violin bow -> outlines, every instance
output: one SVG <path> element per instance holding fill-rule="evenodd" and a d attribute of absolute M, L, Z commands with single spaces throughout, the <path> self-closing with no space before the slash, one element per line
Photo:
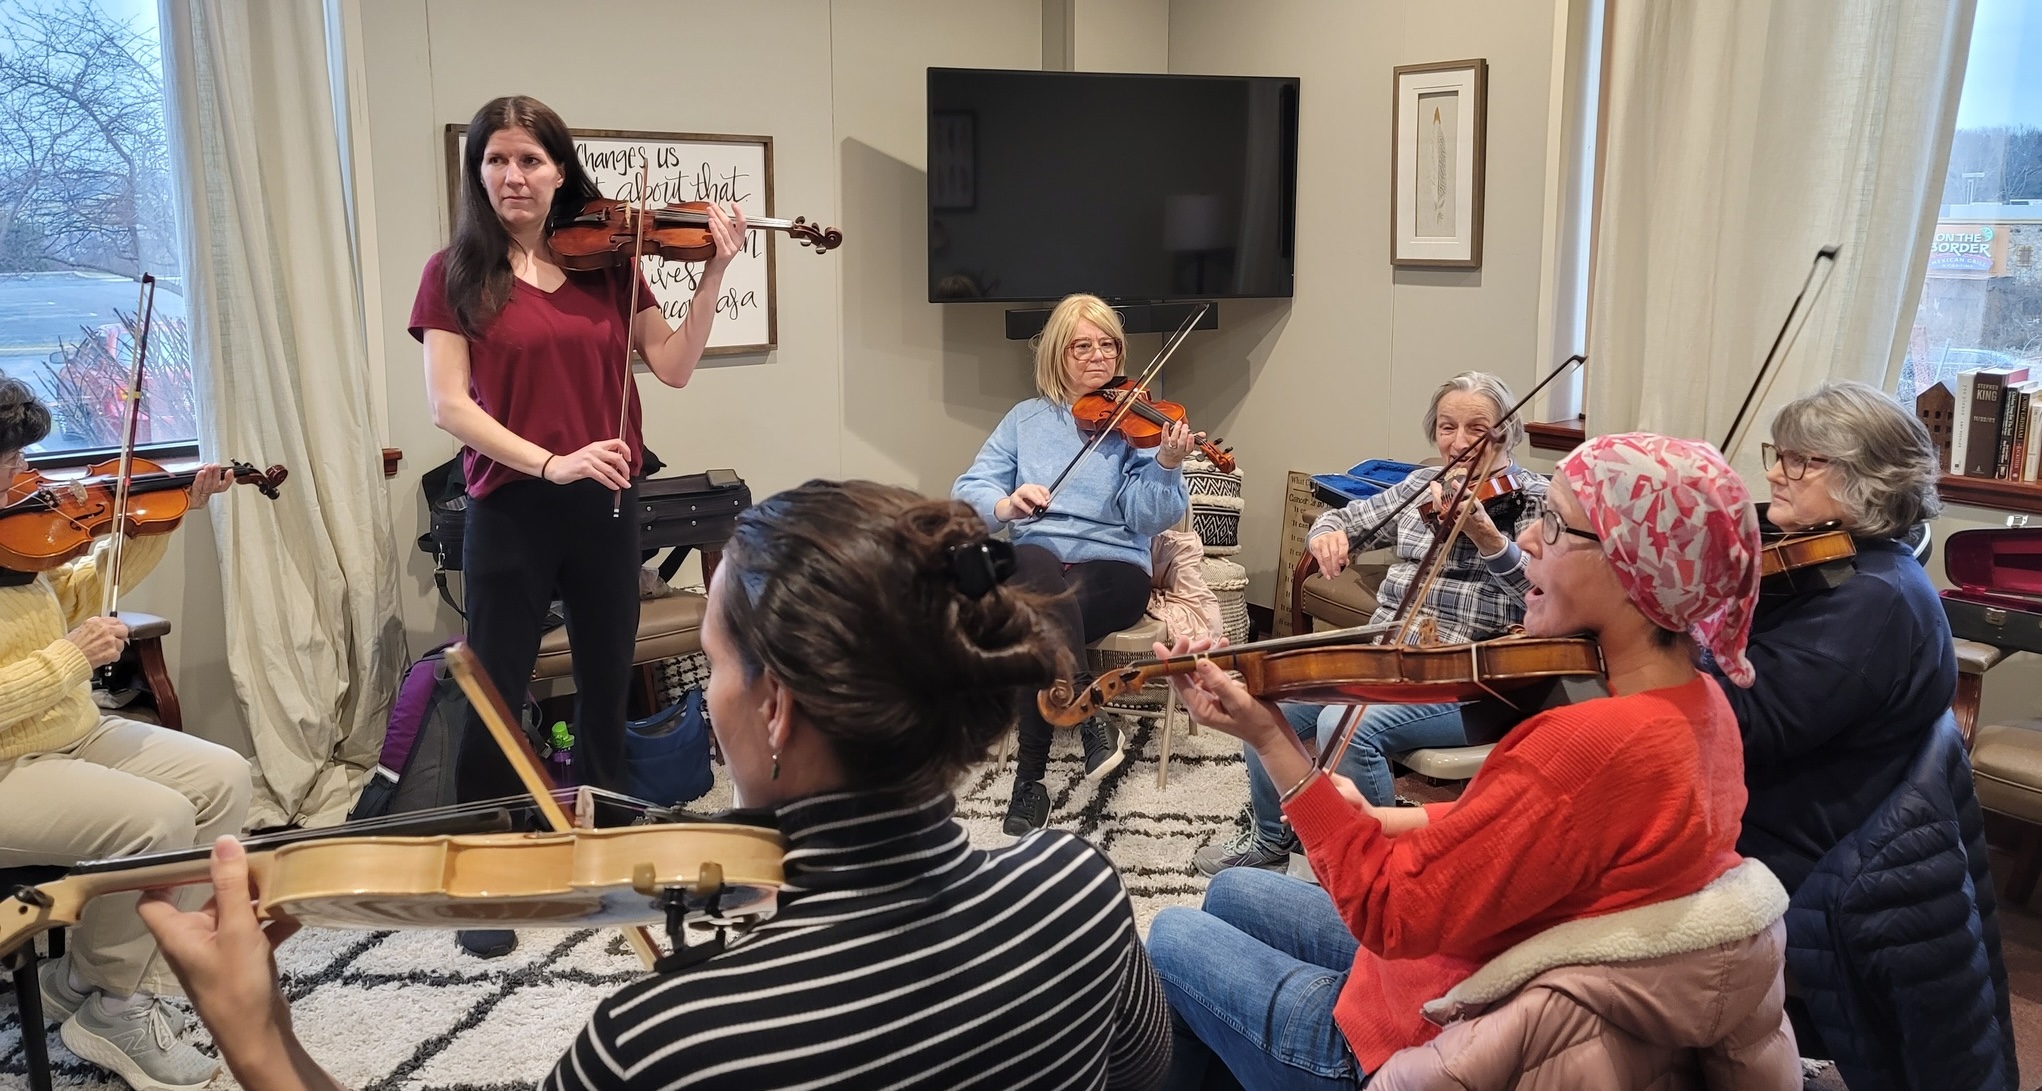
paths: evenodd
<path fill-rule="evenodd" d="M 1419 563 L 1418 578 L 1414 579 L 1402 605 L 1402 616 L 1394 622 L 1395 629 L 1387 641 L 1398 646 L 1408 643 L 1411 628 L 1423 612 L 1422 607 L 1444 569 L 1445 557 L 1471 514 L 1473 506 L 1464 502 L 1471 494 L 1475 474 L 1463 475 L 1442 498 L 1447 510 L 1456 512 L 1450 527 L 1437 536 Z M 1332 734 L 1322 744 L 1317 764 L 1322 772 L 1330 773 L 1338 769 L 1368 704 L 1349 705 Z M 1492 443 L 1493 430 L 1468 450 L 1487 449 Z"/>
<path fill-rule="evenodd" d="M 1136 397 L 1151 384 L 1171 355 L 1188 339 L 1188 335 L 1210 307 L 1210 303 L 1200 303 L 1197 308 L 1179 327 L 1135 383 L 1129 397 L 1120 400 L 1106 422 L 1057 477 L 1050 487 L 1050 501 L 1027 518 L 1038 518 L 1049 510 L 1067 479 L 1099 446 L 1132 409 Z"/>
<path fill-rule="evenodd" d="M 649 157 L 641 162 L 638 213 L 634 218 L 634 245 L 628 269 L 630 284 L 630 304 L 625 319 L 625 345 L 623 357 L 623 379 L 620 401 L 618 439 L 622 443 L 627 428 L 629 399 L 635 384 L 631 359 L 633 330 L 642 275 L 641 268 L 649 192 Z M 622 492 L 613 493 L 613 519 L 620 517 Z"/>
<path fill-rule="evenodd" d="M 102 616 L 116 617 L 120 587 L 135 444 L 137 438 L 144 366 L 152 322 L 156 278 L 145 271 L 141 278 L 138 308 L 141 318 L 136 340 L 136 350 L 129 381 L 121 396 L 126 403 L 122 445 L 115 485 L 115 505 L 112 535 L 106 560 L 108 571 L 102 581 Z"/>
<path fill-rule="evenodd" d="M 1741 440 L 1739 429 L 1755 399 L 1759 397 L 1761 385 L 1765 387 L 1765 396 L 1770 396 L 1772 381 L 1778 378 L 1773 366 L 1783 354 L 1783 342 L 1790 351 L 1793 343 L 1787 340 L 1787 334 L 1824 260 L 1831 262 L 1832 275 L 1835 261 L 1840 251 L 1840 244 L 1829 244 L 1820 248 L 1812 261 L 1804 282 L 1789 308 L 1787 315 L 1742 403 L 1733 418 L 1719 451 L 1727 461 L 1735 457 L 1734 441 Z M 1808 300 L 1810 312 L 1831 278 L 1826 275 L 1815 289 L 1815 297 Z M 1795 331 L 1794 340 L 1798 340 L 1799 330 Z"/>
<path fill-rule="evenodd" d="M 555 787 L 523 732 L 514 727 L 514 717 L 496 686 L 482 669 L 477 657 L 464 641 L 449 647 L 443 657 L 451 673 L 552 830 L 557 833 L 571 832 L 576 826 L 552 795 Z M 625 938 L 649 970 L 654 968 L 659 954 L 648 929 L 641 926 L 622 927 Z"/>

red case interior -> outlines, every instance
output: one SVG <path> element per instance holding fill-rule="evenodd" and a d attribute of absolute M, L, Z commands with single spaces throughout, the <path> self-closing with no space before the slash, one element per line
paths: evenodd
<path fill-rule="evenodd" d="M 1967 593 L 1966 597 L 1989 596 L 2002 599 L 2014 596 L 2027 599 L 2030 608 L 2042 605 L 2042 528 L 1992 528 L 1961 531 L 1950 536 L 1943 544 L 1946 574 L 1950 582 Z M 2019 598 L 2006 604 L 2019 605 Z"/>

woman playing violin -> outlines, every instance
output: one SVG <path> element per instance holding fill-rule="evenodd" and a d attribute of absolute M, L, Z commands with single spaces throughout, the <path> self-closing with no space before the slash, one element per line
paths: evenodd
<path fill-rule="evenodd" d="M 1727 690 L 1744 738 L 1746 778 L 1750 794 L 1738 850 L 1765 862 L 1792 893 L 1822 856 L 1859 826 L 1901 780 L 1925 737 L 1953 701 L 1957 672 L 1948 620 L 1929 576 L 1900 538 L 1939 512 L 1937 453 L 1923 424 L 1891 397 L 1861 382 L 1828 384 L 1782 408 L 1771 424 L 1772 443 L 1764 445 L 1770 499 L 1765 518 L 1783 533 L 1843 529 L 1855 544 L 1854 571 L 1839 582 L 1791 572 L 1769 580 L 1753 623 L 1749 654 L 1759 676 L 1752 688 Z"/>
<path fill-rule="evenodd" d="M 250 776 L 247 760 L 235 751 L 180 732 L 102 712 L 92 698 L 91 672 L 118 659 L 127 643 L 127 627 L 114 617 L 97 616 L 112 540 L 103 537 L 85 557 L 37 574 L 1 572 L 0 585 L 0 867 L 47 865 L 193 847 L 241 829 L 249 802 Z M 45 1014 L 63 1022 L 61 1037 L 73 1053 L 119 1075 L 135 1088 L 180 1089 L 204 1086 L 219 1067 L 184 1035 L 184 1019 L 159 999 L 176 984 L 155 956 L 155 946 L 135 915 L 133 895 L 94 901 L 75 930 L 66 956 L 40 968 Z M 49 433 L 51 414 L 20 380 L 0 378 L 0 475 L 10 481 L 26 467 L 25 450 Z M 120 580 L 130 585 L 152 570 L 168 550 L 168 533 L 130 538 L 122 550 Z M 188 492 L 192 510 L 229 485 L 227 471 L 210 464 L 199 469 Z"/>
<path fill-rule="evenodd" d="M 1736 722 L 1716 680 L 1694 668 L 1695 644 L 1711 648 L 1739 686 L 1752 682 L 1743 646 L 1758 583 L 1758 526 L 1743 485 L 1713 448 L 1687 441 L 1630 433 L 1594 438 L 1561 462 L 1544 505 L 1518 537 L 1530 583 L 1524 626 L 1535 637 L 1588 633 L 1599 643 L 1612 695 L 1534 714 L 1500 743 L 1458 801 L 1417 808 L 1380 808 L 1316 766 L 1279 711 L 1209 662 L 1173 681 L 1196 720 L 1249 742 L 1283 792 L 1283 806 L 1324 888 L 1252 867 L 1228 870 L 1212 879 L 1202 910 L 1166 909 L 1152 923 L 1148 944 L 1178 1023 L 1173 1086 L 1194 1087 L 1214 1055 L 1248 1088 L 1357 1087 L 1403 1051 L 1441 1033 L 1420 1009 L 1505 950 L 1556 925 L 1691 896 L 1742 862 L 1733 846 L 1745 797 Z M 1714 1053 L 1743 1087 L 1798 1087 L 1798 1064 L 1779 1009 L 1782 932 L 1776 922 L 1707 957 L 1721 994 L 1669 997 L 1661 1049 Z"/>
<path fill-rule="evenodd" d="M 1134 624 L 1144 612 L 1151 591 L 1151 538 L 1182 520 L 1190 501 L 1180 467 L 1197 437 L 1181 420 L 1166 426 L 1155 451 L 1141 450 L 1118 435 L 1105 435 L 1092 457 L 1073 469 L 1051 506 L 1049 486 L 1088 442 L 1072 416 L 1072 404 L 1119 375 L 1126 345 L 1118 315 L 1095 295 L 1072 295 L 1059 302 L 1035 344 L 1035 381 L 1039 396 L 1013 407 L 986 441 L 972 466 L 955 483 L 951 495 L 978 510 L 990 527 L 1010 526 L 1024 585 L 1060 596 L 1054 617 L 1070 659 L 1082 669 L 1087 643 Z M 1003 828 L 1016 836 L 1047 825 L 1051 800 L 1043 783 L 1053 730 L 1031 703 L 1022 710 L 1015 782 Z M 1087 778 L 1103 777 L 1122 761 L 1124 741 L 1118 728 L 1096 717 L 1080 729 Z"/>
<path fill-rule="evenodd" d="M 710 208 L 716 254 L 706 262 L 684 322 L 672 328 L 632 260 L 592 272 L 568 272 L 548 245 L 549 231 L 599 196 L 560 117 L 536 99 L 520 96 L 491 100 L 470 121 L 461 167 L 460 213 L 453 241 L 426 263 L 408 329 L 422 344 L 433 422 L 461 442 L 468 500 L 463 571 L 469 642 L 501 693 L 525 693 L 551 600 L 564 601 L 576 689 L 575 763 L 585 784 L 621 791 L 627 786 L 622 728 L 638 622 L 640 550 L 632 484 L 643 463 L 640 403 L 627 358 L 627 340 L 662 382 L 677 388 L 689 381 L 706 345 L 724 272 L 742 246 L 742 213 Z M 462 801 L 499 797 L 519 790 L 511 770 L 471 715 L 456 780 Z M 463 932 L 462 945 L 485 957 L 510 951 L 510 932 Z"/>
<path fill-rule="evenodd" d="M 1488 504 L 1467 501 L 1463 535 L 1445 555 L 1441 573 L 1418 609 L 1436 624 L 1439 641 L 1459 643 L 1500 635 L 1522 619 L 1527 582 L 1524 557 L 1510 538 L 1532 524 L 1547 483 L 1542 476 L 1517 466 L 1511 458 L 1524 433 L 1515 419 L 1497 426 L 1516 399 L 1502 379 L 1486 373 L 1468 372 L 1453 377 L 1436 389 L 1421 424 L 1443 460 L 1452 460 L 1486 438 L 1489 449 L 1471 475 L 1475 482 L 1495 481 L 1510 488 L 1493 518 Z M 1370 620 L 1377 624 L 1401 618 L 1421 561 L 1436 540 L 1437 515 L 1429 521 L 1417 503 L 1406 509 L 1392 525 L 1380 526 L 1384 517 L 1415 493 L 1428 493 L 1436 506 L 1444 501 L 1439 468 L 1425 466 L 1384 492 L 1323 514 L 1310 528 L 1308 547 L 1325 579 L 1340 574 L 1353 551 L 1390 544 L 1396 557 L 1377 592 L 1379 607 Z M 1339 768 L 1374 805 L 1387 806 L 1395 800 L 1390 756 L 1415 749 L 1466 745 L 1458 704 L 1372 705 L 1364 711 Z M 1226 843 L 1198 849 L 1193 862 L 1207 876 L 1236 865 L 1282 869 L 1296 846 L 1295 834 L 1283 823 L 1275 788 L 1250 747 L 1245 753 L 1250 780 L 1251 824 Z M 1338 705 L 1284 704 L 1286 718 L 1301 739 L 1328 737 L 1348 708 Z"/>
<path fill-rule="evenodd" d="M 1167 1009 L 1137 937 L 1129 900 L 1104 855 L 1072 835 L 1045 832 L 993 853 L 976 850 L 953 814 L 952 788 L 1012 724 L 1017 703 L 1055 676 L 1061 650 L 1042 597 L 1011 581 L 1012 554 L 968 507 L 869 482 L 812 482 L 769 499 L 743 514 L 711 585 L 701 642 L 711 662 L 710 719 L 741 802 L 771 811 L 789 847 L 776 915 L 706 963 L 632 983 L 603 1002 L 544 1086 L 555 1091 L 675 1086 L 759 1089 L 804 1086 L 1148 1088 L 1162 1075 L 1169 1045 Z M 216 906 L 204 914 L 145 904 L 145 913 L 240 1084 L 251 1091 L 334 1087 L 297 1043 L 260 928 L 249 908 L 245 862 L 230 840 L 215 855 Z"/>

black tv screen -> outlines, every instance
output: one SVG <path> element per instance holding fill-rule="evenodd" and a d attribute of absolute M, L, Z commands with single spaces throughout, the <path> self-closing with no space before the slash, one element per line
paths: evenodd
<path fill-rule="evenodd" d="M 1292 292 L 1299 80 L 1295 78 L 1112 74 L 933 68 L 928 71 L 929 300 L 933 301 L 1043 301 L 1082 291 L 1127 301 L 1291 296 Z"/>

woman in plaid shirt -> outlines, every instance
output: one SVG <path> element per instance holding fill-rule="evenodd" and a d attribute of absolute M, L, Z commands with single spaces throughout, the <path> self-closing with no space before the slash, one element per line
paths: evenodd
<path fill-rule="evenodd" d="M 1515 399 L 1505 382 L 1490 373 L 1466 372 L 1447 380 L 1434 394 L 1422 421 L 1442 460 L 1451 461 L 1494 430 L 1499 432 L 1477 480 L 1505 473 L 1517 490 L 1486 505 L 1475 503 L 1418 611 L 1434 620 L 1439 643 L 1464 643 L 1498 636 L 1522 620 L 1528 582 L 1515 534 L 1540 518 L 1547 479 L 1515 465 L 1511 456 L 1525 433 L 1516 418 L 1497 426 Z M 1385 492 L 1324 513 L 1311 527 L 1308 547 L 1325 579 L 1339 575 L 1352 553 L 1390 545 L 1396 558 L 1378 591 L 1379 606 L 1370 622 L 1383 623 L 1398 617 L 1435 533 L 1420 514 L 1422 499 L 1404 510 L 1391 525 L 1380 525 L 1388 513 L 1415 493 L 1426 490 L 1439 499 L 1438 467 L 1422 467 Z M 1388 806 L 1395 800 L 1389 755 L 1423 748 L 1467 745 L 1458 704 L 1367 706 L 1339 768 L 1373 805 Z M 1252 823 L 1228 842 L 1197 850 L 1194 863 L 1207 876 L 1236 865 L 1282 869 L 1296 846 L 1294 833 L 1283 823 L 1276 790 L 1251 749 L 1243 749 L 1250 779 Z M 1291 726 L 1307 741 L 1334 728 L 1348 706 L 1287 704 L 1282 707 Z"/>

